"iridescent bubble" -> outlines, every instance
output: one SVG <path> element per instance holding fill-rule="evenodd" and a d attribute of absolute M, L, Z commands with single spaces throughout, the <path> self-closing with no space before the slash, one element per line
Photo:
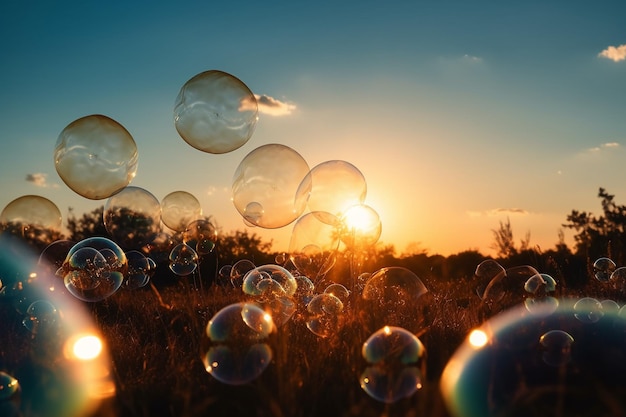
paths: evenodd
<path fill-rule="evenodd" d="M 279 284 L 283 290 L 285 295 L 289 297 L 293 296 L 297 288 L 297 282 L 292 274 L 286 269 L 278 265 L 270 264 L 257 267 L 247 272 L 244 278 L 244 286 L 247 279 L 257 282 L 264 279 L 269 279 Z"/>
<path fill-rule="evenodd" d="M 79 242 L 70 249 L 62 266 L 57 274 L 63 277 L 65 286 L 72 295 L 84 301 L 94 302 L 102 300 L 110 296 L 119 289 L 128 270 L 128 262 L 125 254 L 117 244 L 109 239 L 101 237 L 86 238 Z"/>
<path fill-rule="evenodd" d="M 121 190 L 129 184 L 136 174 L 138 157 L 136 143 L 127 130 L 115 120 L 103 115 L 90 115 L 76 120 L 69 124 L 60 134 L 57 140 L 54 155 L 55 167 L 58 174 L 68 187 L 78 194 L 89 199 L 96 200 L 108 198 Z"/>
<path fill-rule="evenodd" d="M 48 300 L 37 300 L 30 304 L 26 312 L 26 316 L 21 323 L 33 334 L 55 331 L 58 329 L 58 322 L 60 319 L 59 313 L 56 307 Z"/>
<path fill-rule="evenodd" d="M 476 290 L 477 295 L 482 299 L 486 288 L 491 281 L 499 276 L 507 274 L 505 268 L 496 261 L 492 259 L 488 259 L 481 262 L 476 268 L 474 275 L 478 282 L 478 286 Z"/>
<path fill-rule="evenodd" d="M 245 275 L 251 270 L 256 268 L 255 264 L 249 260 L 245 259 L 241 259 L 233 264 L 230 271 L 230 278 L 232 285 L 236 288 L 242 288 L 243 283 Z"/>
<path fill-rule="evenodd" d="M 210 341 L 210 347 L 203 358 L 206 371 L 220 382 L 231 385 L 241 385 L 252 381 L 259 377 L 268 366 L 272 358 L 272 352 L 266 340 L 275 327 L 271 316 L 256 304 L 243 302 L 226 306 L 217 312 L 211 319 L 206 328 L 206 333 Z"/>
<path fill-rule="evenodd" d="M 385 326 L 371 335 L 362 346 L 362 354 L 368 365 L 360 377 L 361 388 L 371 397 L 379 401 L 390 404 L 412 395 L 422 387 L 425 370 L 425 360 L 426 350 L 420 340 L 412 333 L 400 327 Z"/>
<path fill-rule="evenodd" d="M 348 303 L 350 296 L 350 292 L 343 284 L 333 283 L 325 288 L 324 293 L 328 293 L 333 295 L 340 299 L 344 304 Z"/>
<path fill-rule="evenodd" d="M 209 70 L 196 75 L 183 85 L 176 99 L 174 109 L 174 120 L 176 129 L 181 137 L 191 146 L 201 151 L 214 154 L 221 154 L 230 152 L 243 146 L 250 138 L 254 132 L 258 116 L 258 106 L 255 96 L 243 82 L 232 75 L 218 70 Z"/>
<path fill-rule="evenodd" d="M 556 289 L 556 282 L 549 274 L 536 274 L 528 278 L 524 284 L 524 289 L 526 292 L 527 298 L 524 299 L 524 303 L 529 312 L 533 313 L 546 311 L 547 305 L 552 305 L 555 310 L 558 305 L 558 300 L 555 298 L 547 295 Z"/>
<path fill-rule="evenodd" d="M 218 240 L 218 235 L 217 230 L 211 221 L 204 219 L 198 219 L 188 224 L 183 233 L 183 242 L 192 247 L 200 255 L 206 255 L 212 252 L 214 249 Z"/>
<path fill-rule="evenodd" d="M 366 205 L 362 204 L 348 208 L 342 215 L 341 220 L 342 224 L 341 239 L 346 245 L 350 249 L 354 251 L 362 251 L 367 249 L 376 243 L 379 239 L 382 232 L 382 225 L 378 213 L 372 208 Z"/>
<path fill-rule="evenodd" d="M 20 389 L 19 381 L 12 376 L 5 372 L 0 371 L 0 403 L 11 399 Z"/>
<path fill-rule="evenodd" d="M 298 275 L 294 277 L 297 283 L 297 288 L 294 297 L 300 305 L 307 305 L 313 296 L 314 295 L 315 287 L 314 283 L 307 277 L 303 275 Z"/>
<path fill-rule="evenodd" d="M 620 308 L 619 304 L 615 301 L 610 299 L 605 299 L 600 302 L 602 310 L 605 314 L 612 314 L 617 312 L 621 309 Z"/>
<path fill-rule="evenodd" d="M 484 417 L 510 415 L 523 416 L 591 416 L 620 414 L 624 404 L 624 391 L 623 376 L 626 371 L 626 320 L 613 311 L 591 325 L 578 319 L 579 309 L 575 308 L 576 300 L 563 299 L 556 310 L 537 315 L 531 314 L 522 306 L 514 307 L 491 318 L 470 333 L 445 366 L 440 381 L 441 394 L 452 417 Z"/>
<path fill-rule="evenodd" d="M 506 269 L 505 273 L 501 273 L 495 276 L 488 284 L 483 294 L 482 299 L 483 302 L 482 307 L 490 314 L 494 314 L 513 306 L 524 302 L 524 299 L 528 294 L 524 287 L 530 278 L 531 282 L 535 279 L 539 282 L 544 280 L 540 274 L 534 267 L 527 265 L 523 265 Z"/>
<path fill-rule="evenodd" d="M 560 330 L 550 330 L 542 335 L 539 340 L 544 349 L 542 356 L 543 361 L 550 366 L 562 366 L 568 363 L 571 359 L 571 348 L 574 338 L 567 332 Z"/>
<path fill-rule="evenodd" d="M 607 282 L 610 280 L 612 273 L 616 270 L 616 263 L 609 258 L 601 257 L 596 260 L 593 265 L 593 272 L 595 279 L 601 282 Z"/>
<path fill-rule="evenodd" d="M 286 146 L 278 144 L 268 144 L 257 148 L 244 157 L 234 173 L 232 184 L 232 200 L 235 207 L 244 219 L 255 226 L 271 229 L 283 227 L 289 224 L 299 217 L 306 207 L 307 189 L 299 189 L 300 182 L 309 172 L 308 165 L 302 156 L 294 150 Z"/>
<path fill-rule="evenodd" d="M 7 231 L 15 235 L 32 240 L 45 242 L 50 240 L 51 233 L 60 231 L 62 223 L 62 218 L 60 210 L 53 202 L 46 198 L 35 195 L 25 195 L 13 200 L 6 205 L 0 214 L 0 231 Z"/>
<path fill-rule="evenodd" d="M 146 190 L 139 187 L 129 186 L 108 199 L 104 206 L 103 213 L 103 221 L 106 229 L 113 239 L 122 247 L 126 249 L 139 249 L 154 240 L 161 231 L 161 206 L 156 197 Z"/>
<path fill-rule="evenodd" d="M 146 286 L 149 282 L 151 277 L 154 273 L 154 266 L 144 254 L 136 250 L 126 251 L 126 255 L 128 263 L 128 270 L 125 281 L 126 288 L 135 289 Z"/>
<path fill-rule="evenodd" d="M 374 272 L 366 283 L 362 293 L 364 316 L 368 318 L 370 328 L 381 328 L 387 325 L 393 325 L 417 331 L 422 324 L 424 319 L 422 311 L 423 305 L 420 300 L 428 291 L 419 277 L 407 268 L 401 267 L 385 267 Z"/>
<path fill-rule="evenodd" d="M 308 194 L 308 207 L 311 212 L 318 211 L 328 212 L 338 217 L 342 217 L 346 210 L 353 206 L 362 204 L 366 198 L 367 186 L 364 176 L 355 166 L 348 162 L 340 160 L 330 160 L 314 166 L 302 181 L 300 193 Z"/>
<path fill-rule="evenodd" d="M 198 266 L 198 255 L 195 250 L 188 245 L 183 243 L 180 243 L 173 248 L 169 256 L 169 267 L 172 272 L 179 276 L 186 276 L 195 272 Z"/>
<path fill-rule="evenodd" d="M 162 199 L 160 204 L 161 208 L 161 221 L 169 228 L 178 232 L 182 232 L 186 230 L 189 224 L 194 221 L 199 220 L 202 215 L 202 211 L 200 203 L 195 196 L 185 191 L 175 191 L 168 194 Z"/>
<path fill-rule="evenodd" d="M 602 304 L 596 299 L 591 297 L 585 297 L 580 299 L 575 303 L 573 307 L 575 314 L 576 318 L 583 323 L 596 323 L 604 316 L 604 312 L 602 308 Z"/>
<path fill-rule="evenodd" d="M 314 296 L 307 305 L 307 319 L 306 324 L 308 329 L 314 334 L 323 338 L 327 338 L 338 333 L 343 325 L 344 317 L 343 311 L 344 305 L 340 299 L 332 294 L 328 293 L 323 293 Z"/>
<path fill-rule="evenodd" d="M 305 275 L 316 281 L 328 273 L 336 263 L 336 253 L 339 247 L 341 224 L 337 217 L 327 212 L 309 212 L 300 217 L 294 225 L 289 244 L 289 252 L 290 260 L 300 273 Z"/>

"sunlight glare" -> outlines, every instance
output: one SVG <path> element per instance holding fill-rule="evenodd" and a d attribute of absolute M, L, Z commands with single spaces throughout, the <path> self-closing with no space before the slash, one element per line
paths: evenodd
<path fill-rule="evenodd" d="M 379 220 L 373 217 L 371 211 L 366 208 L 368 207 L 361 205 L 355 205 L 345 211 L 343 217 L 345 224 L 349 230 L 360 231 L 366 231 L 370 230 L 375 223 Z"/>
<path fill-rule="evenodd" d="M 77 359 L 85 361 L 92 360 L 96 358 L 101 354 L 103 347 L 102 341 L 98 336 L 92 335 L 85 335 L 75 340 L 73 344 L 72 349 L 73 356 Z"/>
<path fill-rule="evenodd" d="M 478 348 L 480 348 L 486 345 L 488 341 L 488 337 L 486 333 L 482 330 L 478 329 L 474 329 L 468 336 L 468 340 L 471 346 Z"/>

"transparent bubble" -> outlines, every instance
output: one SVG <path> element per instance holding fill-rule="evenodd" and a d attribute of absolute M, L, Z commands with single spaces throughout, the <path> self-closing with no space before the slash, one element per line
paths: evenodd
<path fill-rule="evenodd" d="M 514 307 L 491 318 L 470 333 L 445 366 L 440 381 L 440 389 L 451 416 L 458 417 L 483 417 L 509 415 L 530 416 L 590 416 L 619 414 L 623 408 L 624 391 L 623 376 L 626 371 L 626 320 L 617 313 L 605 314 L 602 319 L 590 325 L 579 320 L 580 311 L 575 306 L 577 300 L 564 299 L 556 310 L 539 315 L 529 314 L 523 306 Z"/>
<path fill-rule="evenodd" d="M 258 116 L 258 106 L 255 96 L 242 81 L 230 74 L 216 70 L 209 70 L 196 75 L 183 85 L 176 99 L 174 109 L 174 120 L 176 129 L 181 137 L 191 146 L 201 151 L 214 154 L 221 154 L 230 152 L 243 146 L 250 138 L 254 132 Z"/>
<path fill-rule="evenodd" d="M 539 312 L 545 312 L 547 305 L 551 305 L 555 310 L 558 305 L 558 300 L 555 298 L 547 295 L 556 289 L 556 282 L 549 274 L 536 274 L 528 278 L 524 284 L 524 289 L 526 292 L 527 298 L 524 299 L 524 303 L 528 311 L 532 313 Z"/>
<path fill-rule="evenodd" d="M 344 212 L 341 219 L 342 224 L 341 239 L 346 245 L 349 248 L 356 251 L 362 251 L 367 249 L 376 243 L 379 239 L 382 232 L 382 225 L 378 213 L 372 208 L 366 205 L 362 204 L 351 207 Z"/>
<path fill-rule="evenodd" d="M 550 330 L 542 335 L 539 340 L 544 349 L 542 356 L 543 361 L 550 366 L 562 366 L 568 363 L 571 359 L 571 348 L 574 338 L 567 332 L 560 330 Z"/>
<path fill-rule="evenodd" d="M 610 279 L 612 274 L 615 270 L 616 266 L 615 262 L 610 259 L 605 257 L 601 257 L 594 262 L 593 267 L 593 272 L 595 279 L 601 282 L 608 282 Z"/>
<path fill-rule="evenodd" d="M 104 115 L 90 115 L 76 120 L 69 124 L 60 134 L 57 140 L 54 155 L 55 167 L 58 174 L 68 187 L 78 194 L 88 199 L 97 200 L 108 198 L 121 190 L 129 184 L 136 174 L 138 156 L 135 141 L 125 128 L 117 122 Z"/>
<path fill-rule="evenodd" d="M 536 291 L 543 291 L 539 295 L 545 296 L 545 282 L 539 273 L 534 267 L 527 265 L 523 265 L 506 269 L 505 273 L 501 273 L 495 276 L 488 284 L 482 296 L 483 303 L 482 307 L 490 314 L 494 314 L 516 305 L 524 302 L 524 298 L 530 294 L 526 290 L 526 283 L 530 280 L 532 282 L 544 282 Z"/>
<path fill-rule="evenodd" d="M 600 302 L 602 310 L 605 314 L 612 314 L 617 312 L 621 309 L 620 308 L 619 304 L 615 301 L 610 299 L 605 299 Z"/>
<path fill-rule="evenodd" d="M 27 235 L 29 227 L 42 231 L 48 230 L 53 231 L 59 231 L 62 224 L 62 217 L 59 209 L 53 202 L 46 198 L 35 195 L 26 195 L 15 199 L 6 205 L 0 214 L 0 222 L 3 231 L 9 228 L 21 231 L 20 235 Z"/>
<path fill-rule="evenodd" d="M 286 268 L 273 264 L 262 265 L 247 272 L 244 278 L 244 286 L 246 280 L 251 277 L 253 281 L 257 281 L 260 279 L 269 279 L 279 284 L 283 290 L 285 295 L 289 297 L 293 296 L 297 288 L 297 282 L 292 274 Z"/>
<path fill-rule="evenodd" d="M 299 153 L 289 147 L 278 144 L 268 144 L 257 148 L 244 157 L 234 173 L 232 184 L 232 201 L 237 210 L 246 221 L 256 226 L 271 229 L 283 227 L 297 219 L 305 209 L 308 189 L 299 189 L 300 182 L 309 172 L 308 164 Z"/>
<path fill-rule="evenodd" d="M 540 315 L 543 314 L 549 314 L 558 308 L 559 302 L 557 298 L 549 296 L 544 297 L 529 297 L 524 300 L 524 305 L 528 311 L 532 314 Z"/>
<path fill-rule="evenodd" d="M 139 249 L 154 240 L 161 231 L 161 207 L 159 201 L 148 191 L 139 187 L 129 186 L 107 200 L 103 210 L 103 221 L 106 229 L 114 241 L 126 249 Z"/>
<path fill-rule="evenodd" d="M 400 327 L 385 326 L 371 335 L 362 346 L 362 354 L 368 365 L 360 377 L 361 388 L 372 398 L 385 403 L 394 403 L 403 398 L 409 397 L 422 387 L 425 369 L 425 348 L 419 339 L 412 333 Z"/>
<path fill-rule="evenodd" d="M 128 269 L 128 263 L 125 253 L 116 243 L 109 239 L 101 237 L 94 237 L 85 239 L 75 244 L 69 251 L 63 264 L 58 273 L 64 280 L 65 287 L 73 296 L 84 301 L 94 302 L 103 300 L 116 292 L 121 286 Z"/>
<path fill-rule="evenodd" d="M 609 279 L 610 282 L 612 282 L 615 288 L 623 292 L 626 292 L 626 267 L 617 267 L 612 273 Z"/>
<path fill-rule="evenodd" d="M 602 308 L 602 304 L 596 299 L 591 297 L 585 297 L 580 299 L 574 304 L 573 308 L 575 312 L 575 317 L 583 323 L 595 323 L 599 321 L 603 316 L 604 312 Z"/>
<path fill-rule="evenodd" d="M 306 326 L 314 334 L 323 338 L 327 338 L 338 333 L 343 325 L 344 317 L 343 311 L 344 305 L 342 301 L 334 295 L 329 293 L 323 293 L 314 296 L 307 305 L 307 317 Z"/>
<path fill-rule="evenodd" d="M 185 191 L 175 191 L 168 194 L 162 199 L 160 204 L 161 208 L 161 220 L 167 227 L 175 231 L 180 232 L 185 231 L 190 223 L 194 221 L 199 220 L 202 215 L 202 211 L 200 203 L 195 196 Z"/>
<path fill-rule="evenodd" d="M 350 207 L 364 203 L 367 192 L 367 185 L 363 174 L 355 166 L 348 162 L 340 160 L 330 160 L 319 164 L 310 170 L 307 176 L 302 180 L 300 193 L 309 194 L 308 202 L 310 212 L 319 211 L 327 212 L 340 218 Z"/>
<path fill-rule="evenodd" d="M 151 263 L 149 259 L 142 253 L 136 250 L 126 251 L 126 255 L 128 263 L 128 270 L 125 281 L 126 288 L 133 289 L 144 287 L 149 283 L 150 279 L 154 272 L 155 265 Z"/>
<path fill-rule="evenodd" d="M 0 379 L 0 416 L 25 416 L 76 417 L 94 415 L 102 401 L 115 395 L 115 385 L 110 373 L 110 359 L 106 344 L 102 344 L 102 349 L 95 355 L 85 359 L 79 359 L 73 354 L 76 341 L 85 336 L 100 337 L 91 313 L 84 304 L 66 292 L 51 289 L 59 279 L 55 276 L 45 273 L 52 267 L 40 267 L 40 257 L 18 240 L 0 236 L 0 268 L 2 272 L 11 271 L 18 276 L 29 276 L 27 280 L 20 281 L 21 291 L 26 294 L 29 301 L 26 308 L 17 308 L 12 302 L 22 302 L 14 298 L 2 298 L 0 305 L 2 352 Z"/>
<path fill-rule="evenodd" d="M 31 333 L 35 334 L 50 331 L 56 331 L 58 327 L 59 313 L 57 309 L 50 301 L 44 300 L 37 300 L 30 304 L 26 312 L 26 316 L 23 320 L 23 324 Z"/>
<path fill-rule="evenodd" d="M 162 231 L 156 235 L 154 239 L 143 247 L 142 250 L 144 253 L 148 254 L 151 259 L 158 264 L 169 262 L 169 255 L 174 247 L 179 243 L 171 234 Z"/>
<path fill-rule="evenodd" d="M 218 238 L 217 230 L 212 222 L 206 219 L 199 219 L 189 223 L 183 233 L 183 242 L 195 249 L 199 255 L 206 255 L 212 252 L 216 245 Z"/>
<path fill-rule="evenodd" d="M 283 252 L 284 253 L 280 253 L 276 254 L 274 261 L 277 265 L 279 265 L 283 266 L 287 263 L 288 259 L 288 258 L 287 254 Z"/>
<path fill-rule="evenodd" d="M 297 288 L 294 297 L 300 305 L 306 305 L 310 301 L 314 294 L 315 290 L 315 286 L 313 282 L 307 277 L 303 275 L 298 275 L 294 277 L 297 283 Z"/>
<path fill-rule="evenodd" d="M 272 358 L 272 352 L 266 340 L 275 327 L 271 316 L 258 306 L 251 303 L 235 303 L 227 306 L 218 311 L 211 319 L 206 328 L 206 333 L 210 341 L 210 346 L 203 358 L 206 371 L 220 382 L 231 385 L 241 385 L 252 381 L 259 377 L 268 366 Z"/>
<path fill-rule="evenodd" d="M 474 275 L 478 281 L 478 285 L 476 289 L 477 295 L 482 299 L 486 288 L 491 281 L 496 278 L 503 275 L 507 274 L 505 268 L 496 261 L 492 259 L 488 259 L 481 262 L 476 268 Z"/>
<path fill-rule="evenodd" d="M 169 267 L 172 272 L 179 276 L 186 276 L 195 272 L 198 266 L 198 255 L 195 250 L 188 245 L 183 243 L 180 243 L 173 248 L 169 256 Z"/>
<path fill-rule="evenodd" d="M 343 284 L 333 283 L 325 288 L 324 293 L 328 293 L 333 295 L 339 298 L 345 305 L 349 300 L 350 296 L 350 292 Z"/>
<path fill-rule="evenodd" d="M 242 288 L 243 283 L 245 275 L 251 270 L 255 269 L 256 265 L 251 261 L 246 259 L 242 259 L 234 263 L 231 268 L 230 273 L 230 278 L 231 282 L 235 288 Z"/>
<path fill-rule="evenodd" d="M 336 253 L 338 249 L 341 226 L 339 219 L 335 216 L 326 212 L 309 212 L 300 217 L 294 225 L 289 244 L 289 255 L 291 261 L 298 271 L 316 281 L 328 273 L 336 263 Z"/>
<path fill-rule="evenodd" d="M 55 274 L 58 269 L 61 268 L 69 251 L 76 243 L 75 241 L 62 239 L 53 242 L 49 244 L 44 248 L 39 257 L 38 266 L 47 270 L 48 273 Z"/>
<path fill-rule="evenodd" d="M 419 299 L 429 291 L 416 274 L 404 267 L 385 267 L 374 272 L 366 283 L 361 295 L 363 302 L 364 316 L 369 317 L 369 328 L 380 328 L 386 325 L 398 326 L 417 331 L 424 318 L 421 310 L 423 306 Z"/>

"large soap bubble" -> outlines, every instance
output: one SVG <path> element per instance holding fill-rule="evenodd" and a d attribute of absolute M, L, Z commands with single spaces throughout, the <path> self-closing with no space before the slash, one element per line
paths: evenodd
<path fill-rule="evenodd" d="M 377 400 L 386 403 L 393 403 L 403 398 L 409 397 L 422 387 L 426 363 L 425 359 L 426 351 L 420 340 L 412 333 L 401 327 L 385 326 L 372 334 L 362 346 L 362 355 L 369 364 L 360 377 L 360 386 L 368 395 Z"/>
<path fill-rule="evenodd" d="M 367 193 L 367 187 L 365 179 L 363 175 L 355 166 L 348 162 L 340 160 L 331 160 L 319 164 L 312 168 L 301 184 L 302 189 L 301 192 L 306 192 L 310 189 L 308 201 L 308 206 L 311 211 L 325 211 L 340 217 L 349 208 L 363 203 Z"/>
<path fill-rule="evenodd" d="M 189 224 L 201 218 L 202 212 L 200 203 L 195 196 L 185 191 L 175 191 L 165 196 L 161 201 L 161 220 L 167 227 L 175 231 L 180 232 L 184 232 Z"/>
<path fill-rule="evenodd" d="M 550 305 L 545 305 L 543 314 L 531 313 L 521 304 L 491 318 L 470 333 L 445 366 L 440 382 L 441 392 L 452 417 L 484 417 L 510 415 L 521 416 L 580 416 L 621 415 L 626 406 L 626 391 L 623 380 L 626 370 L 626 319 L 614 310 L 598 315 L 599 302 L 581 307 L 578 300 L 561 300 L 556 310 Z"/>
<path fill-rule="evenodd" d="M 128 131 L 116 121 L 106 116 L 100 115 L 90 115 L 76 120 L 69 124 L 60 134 L 57 140 L 54 155 L 55 167 L 59 175 L 66 185 L 81 196 L 94 200 L 105 199 L 120 191 L 129 184 L 136 174 L 138 158 L 136 143 Z"/>
<path fill-rule="evenodd" d="M 342 219 L 342 225 L 341 238 L 348 248 L 354 251 L 361 251 L 366 250 L 378 241 L 382 232 L 382 224 L 378 214 L 374 209 L 367 205 L 363 204 L 359 204 L 348 208 L 343 214 Z"/>
<path fill-rule="evenodd" d="M 103 221 L 106 229 L 114 240 L 125 249 L 139 249 L 154 240 L 161 230 L 161 206 L 156 197 L 146 190 L 139 187 L 129 186 L 107 200 L 103 210 Z"/>
<path fill-rule="evenodd" d="M 261 375 L 272 359 L 272 352 L 266 340 L 275 328 L 272 317 L 256 304 L 243 302 L 229 305 L 218 311 L 211 319 L 205 329 L 211 346 L 202 358 L 207 372 L 220 382 L 231 385 L 241 385 L 252 381 Z"/>
<path fill-rule="evenodd" d="M 182 138 L 190 145 L 199 150 L 214 154 L 221 154 L 233 151 L 246 143 L 254 132 L 257 120 L 258 106 L 255 96 L 243 82 L 230 74 L 216 70 L 210 70 L 196 75 L 185 83 L 177 96 L 174 109 L 174 115 L 175 127 Z"/>
<path fill-rule="evenodd" d="M 288 225 L 300 216 L 306 207 L 306 200 L 309 189 L 300 186 L 303 179 L 309 172 L 308 164 L 301 155 L 291 148 L 280 144 L 268 144 L 251 151 L 240 163 L 235 172 L 232 183 L 232 200 L 237 210 L 249 224 L 270 229 L 278 228 Z"/>
<path fill-rule="evenodd" d="M 0 214 L 0 230 L 4 231 L 8 231 L 19 236 L 35 239 L 41 238 L 42 240 L 52 232 L 60 230 L 62 222 L 61 212 L 53 202 L 46 198 L 36 195 L 25 195 L 15 199 L 6 205 Z"/>

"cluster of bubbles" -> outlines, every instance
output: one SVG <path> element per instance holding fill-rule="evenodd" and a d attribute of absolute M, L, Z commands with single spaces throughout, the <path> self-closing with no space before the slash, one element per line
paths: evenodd
<path fill-rule="evenodd" d="M 107 348 L 89 312 L 81 302 L 63 290 L 53 272 L 58 267 L 48 262 L 48 254 L 42 253 L 39 257 L 12 234 L 2 233 L 0 237 L 0 314 L 2 318 L 0 325 L 0 337 L 4 346 L 0 360 L 0 415 L 8 417 L 30 416 L 65 417 L 77 417 L 89 415 L 97 410 L 103 400 L 115 395 L 115 387 L 109 368 L 109 360 Z"/>

